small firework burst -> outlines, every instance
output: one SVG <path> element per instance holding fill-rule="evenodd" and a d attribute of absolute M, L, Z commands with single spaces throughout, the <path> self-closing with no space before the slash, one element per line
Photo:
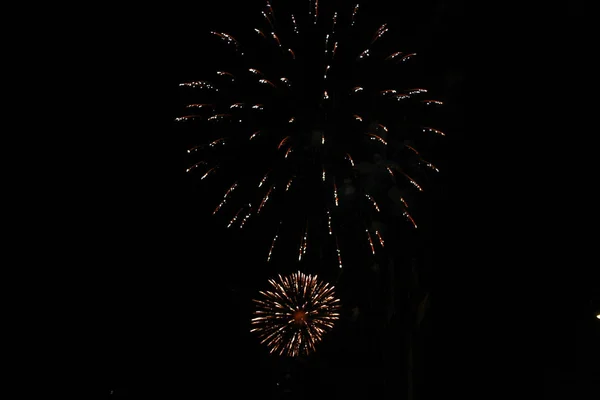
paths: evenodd
<path fill-rule="evenodd" d="M 251 321 L 252 327 L 251 332 L 256 332 L 260 338 L 262 343 L 268 345 L 270 352 L 294 357 L 308 354 L 315 351 L 315 345 L 322 340 L 324 334 L 333 328 L 334 323 L 339 317 L 340 301 L 335 297 L 334 286 L 318 280 L 316 275 L 312 276 L 299 271 L 293 274 L 269 280 L 273 291 L 259 291 L 263 299 L 253 300 L 256 304 L 255 316 Z"/>

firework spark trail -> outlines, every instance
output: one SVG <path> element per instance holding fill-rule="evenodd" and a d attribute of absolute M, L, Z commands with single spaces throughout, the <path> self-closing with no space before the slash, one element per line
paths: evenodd
<path fill-rule="evenodd" d="M 375 255 L 375 250 L 371 235 L 368 229 L 365 229 L 365 230 L 367 234 L 370 247 L 373 255 Z"/>
<path fill-rule="evenodd" d="M 287 192 L 291 186 L 292 182 L 294 177 L 292 177 L 292 179 L 291 177 L 286 185 L 286 187 L 285 191 Z"/>
<path fill-rule="evenodd" d="M 375 232 L 377 236 L 382 247 L 384 247 L 384 241 L 382 237 L 382 236 L 378 230 L 375 231 Z"/>
<path fill-rule="evenodd" d="M 271 259 L 272 253 L 274 249 L 276 242 L 279 236 L 279 232 L 282 221 L 281 222 L 280 220 L 279 225 L 275 234 L 268 254 L 267 261 L 268 263 Z"/>
<path fill-rule="evenodd" d="M 186 172 L 189 172 L 196 168 L 200 165 L 206 165 L 206 162 L 204 161 L 199 161 L 188 168 L 187 167 Z"/>
<path fill-rule="evenodd" d="M 423 191 L 423 190 L 419 184 L 415 181 L 408 175 L 405 172 L 401 171 L 400 171 L 410 182 L 412 185 L 416 187 L 419 191 Z"/>
<path fill-rule="evenodd" d="M 263 198 L 261 202 L 257 211 L 257 214 L 260 214 L 261 211 L 264 206 L 268 200 L 271 193 L 274 188 L 274 185 L 272 185 L 269 189 L 268 191 Z"/>
<path fill-rule="evenodd" d="M 373 198 L 369 194 L 365 194 L 366 198 L 371 202 L 373 206 L 376 210 L 378 212 L 380 212 L 380 210 L 377 204 Z"/>
<path fill-rule="evenodd" d="M 343 266 L 342 264 L 341 253 L 338 241 L 337 235 L 336 234 L 335 238 L 338 263 L 339 268 L 342 268 Z"/>
<path fill-rule="evenodd" d="M 213 212 L 213 215 L 217 213 L 222 206 L 226 203 L 228 197 L 233 190 L 238 186 L 237 182 L 234 182 L 231 186 L 226 192 L 221 203 L 217 206 Z"/>
<path fill-rule="evenodd" d="M 359 8 L 359 4 L 356 4 L 353 10 L 351 20 L 351 26 L 354 26 L 355 22 L 356 13 L 357 13 Z"/>
<path fill-rule="evenodd" d="M 417 228 L 417 225 L 412 217 L 406 212 L 403 213 L 403 214 L 412 224 L 414 228 Z"/>
<path fill-rule="evenodd" d="M 303 236 L 302 237 L 301 242 L 299 248 L 299 256 L 298 261 L 301 261 L 303 256 L 306 254 L 307 246 L 308 226 L 308 221 L 307 221 Z"/>
<path fill-rule="evenodd" d="M 338 198 L 337 187 L 335 180 L 335 177 L 334 179 L 333 185 L 334 191 L 334 195 L 335 205 L 338 206 L 339 206 L 339 202 Z"/>
<path fill-rule="evenodd" d="M 339 319 L 340 301 L 335 296 L 335 287 L 324 282 L 318 280 L 317 276 L 306 275 L 299 271 L 294 274 L 286 276 L 278 275 L 278 280 L 272 279 L 267 280 L 272 290 L 259 291 L 261 298 L 252 300 L 256 306 L 254 316 L 251 320 L 251 331 L 257 334 L 261 343 L 266 345 L 271 353 L 294 357 L 310 354 L 316 350 L 316 346 L 322 339 L 324 335 L 334 327 L 334 323 Z"/>
<path fill-rule="evenodd" d="M 240 225 L 240 229 L 242 229 L 247 221 L 250 217 L 252 213 L 253 209 L 252 210 L 252 205 L 250 202 L 248 205 L 248 212 L 243 219 Z"/>
<path fill-rule="evenodd" d="M 227 228 L 229 228 L 236 222 L 238 217 L 240 213 L 243 209 L 243 207 L 236 212 L 236 213 L 233 218 L 232 218 L 227 226 Z"/>

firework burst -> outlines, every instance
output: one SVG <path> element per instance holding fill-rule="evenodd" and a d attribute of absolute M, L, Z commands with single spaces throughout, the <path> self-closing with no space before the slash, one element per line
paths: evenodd
<path fill-rule="evenodd" d="M 335 297 L 334 286 L 318 280 L 316 275 L 312 276 L 299 272 L 285 276 L 278 275 L 279 280 L 269 279 L 272 290 L 260 291 L 262 298 L 253 300 L 256 305 L 255 316 L 251 321 L 252 328 L 251 332 L 257 333 L 262 343 L 269 347 L 270 352 L 294 357 L 302 355 L 307 355 L 315 351 L 316 344 L 320 342 L 326 332 L 332 329 L 335 321 L 339 319 L 340 300 Z"/>
<path fill-rule="evenodd" d="M 342 269 L 344 249 L 354 247 L 342 236 L 347 230 L 341 223 L 358 227 L 364 250 L 374 254 L 383 247 L 385 230 L 373 228 L 387 215 L 398 216 L 411 229 L 417 227 L 410 202 L 426 189 L 428 176 L 439 171 L 423 148 L 446 134 L 431 119 L 431 111 L 443 103 L 431 97 L 426 89 L 410 78 L 410 65 L 417 54 L 406 49 L 389 48 L 386 40 L 393 24 L 381 23 L 374 25 L 367 19 L 361 20 L 361 9 L 358 5 L 338 10 L 324 8 L 324 1 L 309 1 L 308 14 L 304 3 L 266 4 L 262 11 L 257 10 L 256 28 L 236 36 L 225 32 L 210 32 L 210 37 L 222 44 L 233 59 L 229 68 L 219 68 L 206 80 L 182 82 L 182 111 L 175 124 L 187 133 L 188 174 L 198 177 L 209 190 L 204 193 L 220 193 L 211 210 L 230 229 L 249 229 L 259 216 L 264 220 L 256 226 L 271 228 L 269 244 L 265 246 L 265 260 L 272 261 L 283 241 L 294 242 L 298 261 L 304 261 L 312 243 L 330 242 L 332 260 Z M 209 62 L 224 58 L 206 55 Z M 357 222 L 347 223 L 353 217 Z"/>

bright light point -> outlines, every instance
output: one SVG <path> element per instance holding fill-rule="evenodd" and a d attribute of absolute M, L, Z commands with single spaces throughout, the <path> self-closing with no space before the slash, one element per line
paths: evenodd
<path fill-rule="evenodd" d="M 598 319 L 600 319 L 600 314 L 597 314 L 596 317 Z"/>

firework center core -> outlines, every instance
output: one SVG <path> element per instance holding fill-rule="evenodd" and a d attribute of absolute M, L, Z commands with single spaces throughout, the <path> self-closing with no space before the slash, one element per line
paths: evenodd
<path fill-rule="evenodd" d="M 293 315 L 295 324 L 296 324 L 300 325 L 304 323 L 306 315 L 306 313 L 305 311 L 300 309 L 300 310 L 295 311 Z"/>

